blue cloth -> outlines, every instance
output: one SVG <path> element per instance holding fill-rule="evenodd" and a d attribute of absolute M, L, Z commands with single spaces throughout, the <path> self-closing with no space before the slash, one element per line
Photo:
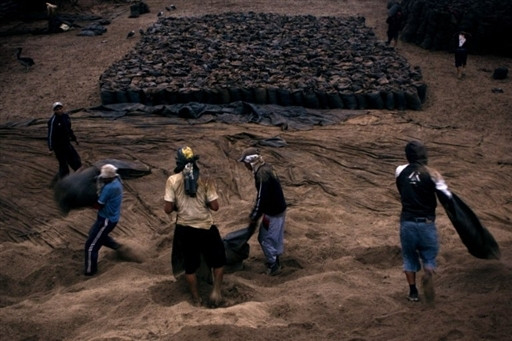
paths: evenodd
<path fill-rule="evenodd" d="M 437 230 L 434 222 L 425 222 L 403 221 L 400 224 L 400 237 L 402 248 L 403 265 L 404 271 L 411 272 L 418 272 L 421 268 L 420 258 L 425 269 L 435 270 L 436 266 L 436 259 L 439 249 Z"/>
<path fill-rule="evenodd" d="M 259 230 L 258 239 L 259 242 L 268 264 L 271 265 L 275 263 L 277 259 L 284 251 L 284 237 L 285 221 L 286 211 L 276 216 L 263 215 Z"/>
<path fill-rule="evenodd" d="M 112 222 L 118 222 L 120 218 L 122 198 L 123 192 L 122 185 L 119 179 L 115 178 L 114 180 L 104 185 L 98 199 L 98 203 L 104 206 L 99 210 L 98 215 L 111 221 Z"/>

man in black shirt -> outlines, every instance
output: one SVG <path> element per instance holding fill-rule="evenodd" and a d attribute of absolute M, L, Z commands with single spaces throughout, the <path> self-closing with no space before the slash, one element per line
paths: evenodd
<path fill-rule="evenodd" d="M 64 108 L 62 102 L 55 102 L 52 106 L 54 113 L 48 122 L 48 147 L 50 152 L 54 152 L 59 164 L 59 177 L 62 178 L 69 174 L 68 164 L 75 171 L 82 166 L 80 157 L 74 148 L 71 144 L 72 140 L 78 145 L 77 139 L 71 127 L 71 121 L 69 115 L 63 111 Z"/>
<path fill-rule="evenodd" d="M 441 175 L 436 171 L 427 167 L 427 152 L 425 146 L 417 141 L 411 141 L 404 147 L 408 164 L 397 167 L 395 175 L 397 188 L 400 194 L 402 207 L 400 219 L 400 239 L 402 248 L 403 266 L 407 281 L 410 289 L 408 299 L 412 301 L 418 301 L 419 297 L 416 285 L 416 274 L 421 268 L 421 263 L 423 264 L 424 274 L 422 281 L 425 298 L 429 301 L 434 300 L 433 274 L 436 267 L 436 259 L 439 249 L 438 237 L 435 223 L 436 197 L 436 190 L 442 191 L 451 198 L 451 193 L 448 189 Z"/>
<path fill-rule="evenodd" d="M 271 275 L 275 275 L 280 271 L 281 267 L 279 256 L 284 252 L 284 233 L 286 209 L 286 203 L 279 179 L 270 164 L 264 162 L 258 149 L 253 147 L 245 149 L 238 161 L 243 162 L 247 169 L 253 172 L 257 191 L 256 201 L 249 216 L 249 224 L 250 228 L 256 228 L 258 220 L 261 218 L 258 240 L 267 261 L 267 274 Z"/>

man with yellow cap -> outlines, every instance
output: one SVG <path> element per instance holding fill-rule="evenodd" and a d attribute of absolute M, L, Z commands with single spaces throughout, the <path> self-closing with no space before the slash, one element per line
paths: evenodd
<path fill-rule="evenodd" d="M 197 163 L 198 157 L 189 146 L 181 148 L 177 151 L 175 174 L 170 176 L 166 181 L 164 200 L 164 211 L 168 214 L 176 211 L 176 220 L 173 244 L 173 255 L 179 249 L 184 262 L 185 277 L 195 305 L 202 305 L 202 300 L 199 294 L 196 272 L 200 267 L 202 255 L 209 268 L 213 269 L 213 288 L 209 298 L 211 305 L 216 306 L 220 304 L 222 299 L 221 288 L 226 260 L 224 245 L 217 227 L 214 223 L 211 211 L 219 210 L 218 195 L 214 185 L 207 177 L 201 177 Z"/>

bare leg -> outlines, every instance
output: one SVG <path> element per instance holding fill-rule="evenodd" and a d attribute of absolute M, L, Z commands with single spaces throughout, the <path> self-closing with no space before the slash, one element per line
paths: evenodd
<path fill-rule="evenodd" d="M 214 268 L 213 271 L 213 278 L 214 276 L 213 284 L 213 288 L 210 297 L 210 303 L 214 305 L 217 305 L 222 301 L 221 288 L 223 280 L 223 267 L 219 267 L 221 268 Z"/>
<path fill-rule="evenodd" d="M 406 278 L 409 285 L 415 285 L 416 283 L 416 273 L 414 272 L 405 271 Z"/>
<path fill-rule="evenodd" d="M 198 284 L 197 277 L 195 273 L 191 274 L 185 274 L 185 278 L 189 286 L 189 289 L 193 299 L 195 305 L 201 305 L 201 299 L 199 295 L 198 288 Z"/>
<path fill-rule="evenodd" d="M 422 278 L 422 282 L 423 292 L 427 302 L 431 303 L 434 301 L 435 297 L 435 293 L 433 279 L 433 270 L 431 269 L 424 269 L 424 274 Z"/>
<path fill-rule="evenodd" d="M 415 302 L 419 301 L 418 292 L 416 285 L 416 272 L 405 271 L 406 278 L 409 285 L 409 293 L 408 297 L 407 297 L 409 301 Z"/>

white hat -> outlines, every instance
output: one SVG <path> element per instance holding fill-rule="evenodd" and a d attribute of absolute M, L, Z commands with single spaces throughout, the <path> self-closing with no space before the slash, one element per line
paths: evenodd
<path fill-rule="evenodd" d="M 118 176 L 117 172 L 117 168 L 114 165 L 110 164 L 106 164 L 101 167 L 100 177 L 103 178 L 114 178 Z"/>
<path fill-rule="evenodd" d="M 53 102 L 52 109 L 55 110 L 55 108 L 61 106 L 59 107 L 63 107 L 63 104 L 60 102 L 55 102 L 54 104 Z"/>

